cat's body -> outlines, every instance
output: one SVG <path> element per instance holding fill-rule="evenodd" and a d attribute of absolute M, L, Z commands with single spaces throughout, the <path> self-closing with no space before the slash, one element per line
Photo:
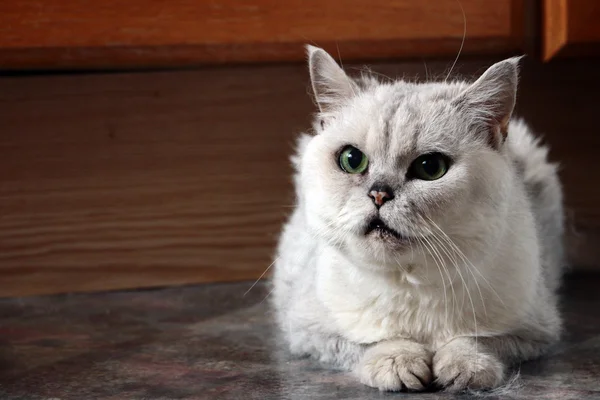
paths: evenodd
<path fill-rule="evenodd" d="M 555 167 L 546 160 L 547 149 L 539 145 L 523 122 L 510 120 L 516 89 L 516 60 L 495 64 L 476 84 L 461 83 L 443 84 L 380 83 L 370 79 L 351 81 L 325 52 L 314 48 L 310 51 L 311 77 L 321 113 L 315 125 L 316 136 L 302 135 L 295 158 L 297 205 L 281 236 L 275 267 L 273 296 L 279 322 L 293 354 L 310 356 L 329 364 L 353 371 L 363 383 L 384 390 L 421 389 L 433 380 L 449 389 L 488 388 L 501 384 L 508 364 L 538 356 L 559 338 L 560 324 L 555 298 L 563 264 L 562 243 L 563 220 L 561 191 Z M 429 169 L 447 159 L 448 166 L 440 178 L 411 172 L 423 154 Z M 359 154 L 369 165 L 359 173 L 345 171 L 355 165 Z M 351 166 L 335 163 L 350 152 Z"/>

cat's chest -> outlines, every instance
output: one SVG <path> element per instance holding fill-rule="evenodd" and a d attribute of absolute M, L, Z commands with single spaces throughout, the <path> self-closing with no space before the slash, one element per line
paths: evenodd
<path fill-rule="evenodd" d="M 370 343 L 401 337 L 416 339 L 423 343 L 431 343 L 432 345 L 456 334 L 460 327 L 450 323 L 451 313 L 443 297 L 434 291 L 391 282 L 380 282 L 360 276 L 350 276 L 336 273 L 335 268 L 324 272 L 317 284 L 318 296 L 329 312 L 340 334 L 353 342 Z"/>

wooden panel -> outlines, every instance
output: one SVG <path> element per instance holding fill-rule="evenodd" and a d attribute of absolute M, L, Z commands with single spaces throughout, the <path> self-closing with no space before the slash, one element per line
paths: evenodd
<path fill-rule="evenodd" d="M 17 78 L 0 79 L 0 266 L 0 295 L 107 289 L 194 282 L 253 278 L 270 263 L 272 250 L 282 219 L 293 201 L 289 188 L 290 172 L 288 162 L 295 125 L 307 118 L 310 108 L 287 102 L 288 96 L 306 97 L 304 70 L 266 69 L 249 71 L 234 69 L 223 71 L 212 70 L 196 73 Z"/>
<path fill-rule="evenodd" d="M 288 160 L 295 134 L 308 125 L 308 115 L 315 110 L 307 94 L 307 74 L 304 66 L 234 67 L 185 72 L 0 78 L 0 296 L 168 285 L 186 283 L 257 278 L 270 263 L 280 224 L 293 203 Z M 579 267 L 597 268 L 600 255 L 600 188 L 594 175 L 598 149 L 596 93 L 600 92 L 600 63 L 538 65 L 527 60 L 522 75 L 518 111 L 552 144 L 552 158 L 561 162 L 570 218 L 571 257 Z M 451 62 L 417 63 L 375 64 L 374 70 L 392 76 L 442 76 Z M 454 71 L 468 76 L 482 70 L 485 63 L 472 61 L 458 64 Z"/>
<path fill-rule="evenodd" d="M 522 0 L 448 0 L 426 1 L 402 0 L 347 0 L 343 1 L 303 0 L 199 0 L 111 0 L 92 2 L 81 0 L 21 0 L 0 2 L 0 69 L 156 67 L 194 65 L 208 63 L 303 60 L 302 43 L 315 43 L 335 53 L 338 47 L 345 60 L 416 56 L 455 56 L 460 46 L 464 29 L 462 6 L 467 20 L 467 37 L 463 54 L 511 53 L 522 49 Z"/>
<path fill-rule="evenodd" d="M 543 56 L 546 61 L 559 56 L 573 56 L 587 54 L 600 54 L 600 17 L 600 3 L 596 0 L 544 0 L 544 9 L 543 13 L 544 27 L 543 38 L 544 36 Z"/>

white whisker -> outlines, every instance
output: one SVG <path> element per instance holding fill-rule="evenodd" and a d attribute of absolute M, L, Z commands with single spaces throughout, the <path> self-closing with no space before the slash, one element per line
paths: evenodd
<path fill-rule="evenodd" d="M 466 256 L 462 250 L 457 246 L 443 230 L 428 217 L 427 217 L 432 224 L 439 230 L 440 230 L 447 239 L 449 245 L 452 246 L 458 255 L 468 267 L 473 269 L 483 280 L 488 287 L 495 295 L 504 307 L 506 308 L 506 305 L 501 297 L 493 287 L 489 281 L 470 260 Z M 478 286 L 479 284 L 472 271 L 470 271 Z"/>
<path fill-rule="evenodd" d="M 454 303 L 456 299 L 456 295 L 453 283 L 448 271 L 444 264 L 443 258 L 439 254 L 433 245 L 425 235 L 420 238 L 423 239 L 434 261 L 440 270 L 440 274 L 442 269 L 448 278 L 452 294 L 452 298 L 451 300 L 454 308 Z M 446 325 L 448 325 L 448 316 L 447 303 L 446 301 L 445 313 L 445 317 Z"/>
<path fill-rule="evenodd" d="M 461 44 L 457 55 L 445 79 L 445 83 L 447 81 L 451 74 L 462 52 L 464 45 L 466 37 L 467 31 L 467 24 L 466 15 L 463 7 L 460 1 L 456 0 L 460 7 L 462 12 L 463 20 L 463 35 Z"/>
<path fill-rule="evenodd" d="M 478 350 L 478 329 L 477 314 L 475 309 L 474 304 L 468 285 L 464 279 L 462 274 L 460 270 L 460 266 L 456 265 L 455 264 L 455 268 L 458 273 L 463 284 L 464 291 L 466 291 L 472 310 L 473 319 L 475 334 L 475 352 L 477 358 Z M 441 241 L 438 235 L 433 234 L 431 239 L 436 239 L 441 246 Z M 437 227 L 439 231 L 443 233 L 442 228 Z M 435 224 L 432 220 L 428 218 L 433 224 Z M 483 303 L 483 304 L 485 308 L 485 304 Z"/>
<path fill-rule="evenodd" d="M 245 297 L 258 283 L 264 276 L 274 264 L 278 261 L 280 257 L 277 257 L 263 272 L 259 277 L 251 286 L 243 295 L 242 297 Z"/>

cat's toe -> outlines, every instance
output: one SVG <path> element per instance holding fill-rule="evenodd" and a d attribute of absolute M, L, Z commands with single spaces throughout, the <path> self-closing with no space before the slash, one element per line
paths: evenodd
<path fill-rule="evenodd" d="M 421 345 L 413 342 L 387 342 L 376 345 L 366 352 L 356 371 L 362 383 L 383 391 L 399 391 L 403 390 L 422 391 L 432 381 L 431 364 L 431 353 Z"/>
<path fill-rule="evenodd" d="M 467 389 L 476 390 L 480 390 L 491 389 L 501 384 L 504 378 L 504 372 L 505 368 L 503 364 L 496 356 L 480 351 L 475 344 L 474 340 L 470 338 L 460 338 L 452 341 L 438 351 L 433 358 L 433 374 L 437 385 L 451 392 L 459 392 Z"/>

